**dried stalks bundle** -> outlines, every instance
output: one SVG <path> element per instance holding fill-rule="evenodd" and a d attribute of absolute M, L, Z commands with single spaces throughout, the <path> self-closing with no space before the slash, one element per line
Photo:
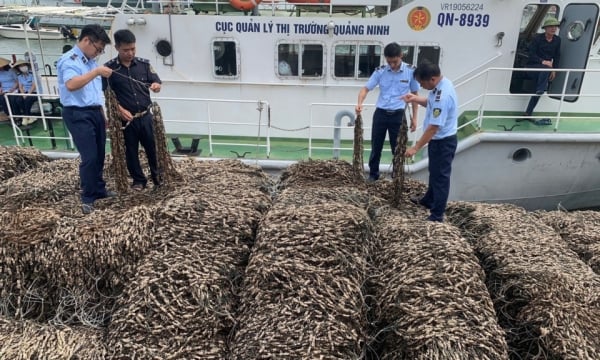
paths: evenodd
<path fill-rule="evenodd" d="M 18 175 L 0 183 L 0 208 L 4 211 L 15 211 L 20 208 L 33 207 L 53 208 L 58 214 L 69 216 L 80 213 L 79 200 L 78 162 L 73 160 L 58 160 L 41 164 L 33 170 Z"/>
<path fill-rule="evenodd" d="M 362 115 L 359 113 L 356 117 L 355 121 L 354 130 L 353 153 L 353 160 L 352 165 L 354 173 L 356 179 L 360 181 L 364 180 L 364 164 L 363 155 L 364 151 L 363 138 L 363 132 Z"/>
<path fill-rule="evenodd" d="M 248 249 L 225 241 L 213 240 L 210 233 L 204 233 L 205 237 L 203 243 L 189 243 L 171 246 L 167 251 L 157 251 L 150 254 L 139 268 L 136 276 L 128 285 L 110 324 L 107 343 L 113 351 L 113 359 L 129 359 L 133 356 L 137 358 L 150 359 L 180 358 L 187 359 L 224 359 L 227 351 L 226 339 L 234 324 L 233 313 L 237 303 L 235 294 L 237 287 L 236 282 L 247 260 Z M 223 234 L 224 239 L 235 235 Z"/>
<path fill-rule="evenodd" d="M 104 332 L 83 327 L 56 327 L 42 324 L 32 321 L 19 321 L 0 317 L 0 358 L 16 360 L 45 359 L 72 359 L 103 360 L 108 358 L 108 353 L 103 341 Z"/>
<path fill-rule="evenodd" d="M 504 332 L 498 324 L 492 302 L 484 282 L 485 276 L 472 250 L 457 230 L 444 224 L 410 220 L 395 212 L 380 220 L 376 227 L 382 246 L 375 250 L 374 258 L 375 274 L 372 278 L 375 291 L 376 310 L 373 315 L 377 324 L 375 340 L 382 344 L 372 343 L 372 348 L 379 349 L 380 359 L 508 359 L 508 350 L 504 337 Z"/>
<path fill-rule="evenodd" d="M 290 166 L 281 174 L 278 185 L 279 190 L 292 186 L 313 186 L 326 187 L 348 186 L 361 187 L 361 182 L 356 179 L 351 165 L 345 161 L 337 160 L 309 160 L 296 163 Z"/>
<path fill-rule="evenodd" d="M 105 90 L 105 99 L 108 121 L 108 134 L 110 138 L 111 148 L 111 156 L 112 160 L 109 167 L 110 171 L 113 176 L 117 191 L 122 194 L 127 192 L 129 188 L 128 173 L 126 165 L 125 152 L 125 144 L 122 121 L 118 108 L 118 102 L 115 93 L 110 87 Z"/>
<path fill-rule="evenodd" d="M 341 187 L 330 187 L 326 188 L 316 187 L 312 188 L 308 187 L 290 187 L 279 193 L 274 204 L 274 208 L 282 210 L 290 206 L 311 205 L 324 205 L 332 203 L 346 204 L 355 206 L 361 208 L 368 208 L 372 206 L 384 206 L 384 200 L 371 196 L 364 190 L 357 189 L 352 187 Z"/>
<path fill-rule="evenodd" d="M 35 244 L 41 241 L 47 240 L 49 236 L 52 236 L 55 227 L 60 217 L 54 210 L 42 208 L 25 208 L 14 211 L 6 211 L 0 212 L 0 244 L 8 243 L 20 245 L 28 245 Z"/>
<path fill-rule="evenodd" d="M 219 193 L 234 194 L 239 194 L 240 197 L 249 197 L 244 193 L 248 190 L 252 191 L 259 190 L 267 194 L 271 193 L 273 189 L 273 182 L 269 177 L 260 167 L 245 164 L 239 160 L 233 159 L 213 161 L 198 161 L 192 159 L 182 161 L 176 164 L 179 172 L 184 176 L 186 181 L 205 188 L 205 191 L 215 191 Z"/>
<path fill-rule="evenodd" d="M 398 208 L 401 204 L 405 177 L 404 172 L 405 157 L 404 156 L 408 140 L 408 131 L 406 115 L 404 113 L 402 120 L 400 130 L 398 134 L 396 150 L 394 150 L 393 163 L 392 179 L 393 186 L 392 205 Z"/>
<path fill-rule="evenodd" d="M 232 355 L 236 359 L 259 358 L 358 358 L 362 356 L 365 342 L 366 314 L 362 286 L 366 279 L 368 248 L 371 235 L 370 221 L 364 210 L 343 204 L 326 204 L 289 207 L 285 209 L 272 209 L 263 221 L 247 268 L 241 293 L 242 303 L 238 317 L 238 329 L 231 343 Z"/>
<path fill-rule="evenodd" d="M 46 280 L 45 284 L 51 290 L 47 300 L 46 312 L 38 315 L 43 319 L 52 319 L 52 323 L 69 325 L 80 324 L 96 327 L 104 326 L 111 314 L 115 299 L 134 273 L 138 262 L 153 246 L 153 222 L 151 209 L 142 207 L 135 207 L 126 212 L 102 211 L 98 210 L 84 218 L 63 218 L 57 225 L 52 237 L 48 240 L 30 247 L 27 252 L 22 252 L 20 260 L 31 266 L 23 271 L 33 272 L 29 276 L 34 279 L 42 277 Z"/>
<path fill-rule="evenodd" d="M 47 156 L 43 155 L 39 150 L 33 148 L 14 146 L 0 146 L 0 182 L 32 169 L 38 166 L 42 163 L 49 162 L 50 160 Z"/>
<path fill-rule="evenodd" d="M 527 213 L 521 209 L 504 206 L 480 204 L 455 204 L 450 206 L 451 219 L 459 219 L 462 228 L 467 229 L 465 233 L 472 237 L 471 241 L 487 274 L 487 282 L 502 325 L 511 331 L 507 332 L 509 345 L 519 357 L 528 358 L 547 353 L 549 358 L 581 358 L 576 354 L 596 354 L 592 358 L 600 358 L 600 327 L 589 327 L 600 319 L 600 278 L 571 251 L 567 245 L 553 229 L 544 224 L 536 223 L 536 216 Z M 574 308 L 580 309 L 576 317 L 570 313 Z M 535 304 L 549 304 L 553 306 L 536 307 Z M 560 323 L 556 319 L 571 319 Z M 546 322 L 538 321 L 543 317 L 547 318 Z"/>
<path fill-rule="evenodd" d="M 572 250 L 576 252 L 583 261 L 591 267 L 596 274 L 600 274 L 600 213 L 593 211 L 577 211 L 569 213 L 554 211 L 552 212 L 536 212 L 535 215 L 539 217 L 542 221 L 553 228 L 567 243 Z"/>
<path fill-rule="evenodd" d="M 172 159 L 168 152 L 167 143 L 167 138 L 165 132 L 164 123 L 161 110 L 159 105 L 157 102 L 153 102 L 152 106 L 153 122 L 153 129 L 156 147 L 158 166 L 161 176 L 161 180 L 165 185 L 170 186 L 182 180 L 182 176 L 177 172 Z"/>

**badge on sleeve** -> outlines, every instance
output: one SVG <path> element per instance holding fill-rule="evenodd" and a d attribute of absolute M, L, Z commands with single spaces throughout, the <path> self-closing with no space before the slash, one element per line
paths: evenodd
<path fill-rule="evenodd" d="M 434 108 L 433 111 L 433 117 L 435 118 L 439 117 L 440 114 L 441 116 L 442 110 L 441 108 Z"/>
<path fill-rule="evenodd" d="M 152 66 L 153 65 L 149 65 L 150 68 L 149 69 L 152 74 L 156 74 L 156 72 Z"/>

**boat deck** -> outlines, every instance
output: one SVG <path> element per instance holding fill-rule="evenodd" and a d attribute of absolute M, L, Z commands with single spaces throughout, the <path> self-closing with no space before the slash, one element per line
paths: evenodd
<path fill-rule="evenodd" d="M 189 149 L 194 138 L 200 139 L 198 145 L 198 152 L 191 155 L 209 158 L 239 158 L 263 160 L 295 161 L 313 159 L 334 159 L 334 143 L 332 139 L 268 138 L 270 153 L 267 153 L 267 141 L 265 137 L 212 136 L 210 143 L 208 137 L 202 134 L 195 135 L 166 134 L 169 139 L 168 150 L 175 155 L 185 155 Z M 484 113 L 480 124 L 477 120 L 477 112 L 466 112 L 460 117 L 459 140 L 478 132 L 544 133 L 588 133 L 600 133 L 600 114 L 563 113 L 557 127 L 556 115 L 548 113 L 537 113 L 530 119 L 525 119 L 513 112 L 491 111 Z M 76 153 L 70 142 L 64 123 L 59 119 L 52 119 L 52 129 L 44 126 L 40 118 L 36 123 L 21 128 L 23 138 L 20 143 L 25 146 L 33 146 L 43 151 L 69 152 Z M 0 145 L 17 145 L 11 121 L 0 122 Z M 352 162 L 353 154 L 353 140 L 341 140 L 338 158 Z M 382 165 L 391 163 L 392 157 L 388 146 L 385 146 L 381 161 Z M 370 151 L 370 141 L 365 141 L 363 158 L 367 161 Z M 178 139 L 184 150 L 177 153 L 173 138 Z M 552 122 L 548 125 L 537 124 L 533 121 L 546 118 Z M 415 160 L 420 159 L 422 154 L 418 154 Z M 51 138 L 52 130 L 54 134 L 54 142 Z M 107 152 L 111 144 L 107 143 Z M 51 120 L 46 119 L 48 125 Z"/>

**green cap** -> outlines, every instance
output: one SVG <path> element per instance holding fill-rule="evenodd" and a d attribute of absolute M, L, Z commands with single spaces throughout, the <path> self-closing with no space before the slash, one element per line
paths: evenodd
<path fill-rule="evenodd" d="M 552 17 L 545 20 L 542 26 L 543 29 L 549 26 L 560 26 L 560 23 L 556 18 Z"/>

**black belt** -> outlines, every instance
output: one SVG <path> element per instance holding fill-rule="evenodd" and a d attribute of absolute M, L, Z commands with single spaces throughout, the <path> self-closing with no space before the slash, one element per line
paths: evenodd
<path fill-rule="evenodd" d="M 388 115 L 394 115 L 399 113 L 404 112 L 404 108 L 393 110 L 388 110 L 380 108 L 378 108 L 376 109 L 384 112 Z"/>
<path fill-rule="evenodd" d="M 64 106 L 64 109 L 74 110 L 83 111 L 95 111 L 102 110 L 102 106 L 98 105 L 95 105 L 91 106 L 82 106 L 84 107 L 76 106 Z"/>

